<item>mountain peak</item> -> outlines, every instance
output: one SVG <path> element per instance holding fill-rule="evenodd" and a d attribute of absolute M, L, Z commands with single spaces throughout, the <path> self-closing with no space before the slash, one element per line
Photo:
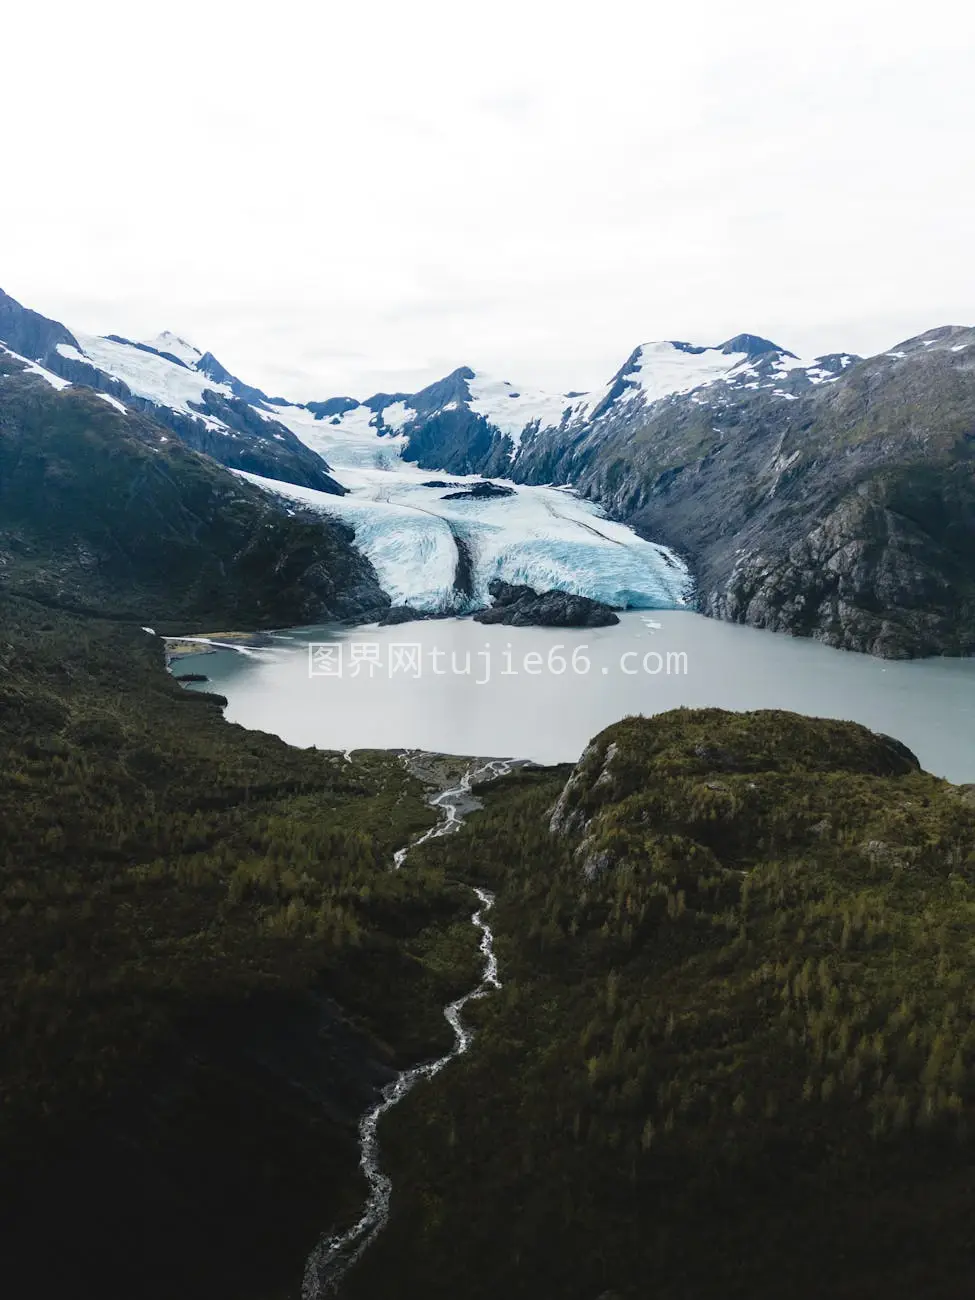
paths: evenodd
<path fill-rule="evenodd" d="M 970 345 L 975 339 L 975 330 L 972 326 L 946 325 L 928 330 L 899 343 L 882 355 L 893 357 L 906 353 L 929 350 L 934 351 L 944 350 L 959 351 Z"/>
<path fill-rule="evenodd" d="M 194 368 L 204 355 L 201 351 L 184 339 L 168 330 L 164 330 L 153 338 L 139 341 L 145 346 L 156 352 L 173 358 L 186 366 Z"/>
<path fill-rule="evenodd" d="M 795 355 L 766 338 L 748 333 L 740 333 L 719 346 L 720 351 L 727 354 L 734 353 L 744 353 L 752 358 L 774 352 L 786 357 L 794 357 Z"/>

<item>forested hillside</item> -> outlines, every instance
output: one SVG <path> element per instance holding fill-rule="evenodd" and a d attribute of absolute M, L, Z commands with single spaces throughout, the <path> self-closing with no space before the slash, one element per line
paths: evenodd
<path fill-rule="evenodd" d="M 923 774 L 903 746 L 856 726 L 775 713 L 735 715 L 708 709 L 623 721 L 596 738 L 575 770 L 527 774 L 498 783 L 483 813 L 415 859 L 498 890 L 494 929 L 505 989 L 477 1006 L 478 1047 L 451 1072 L 411 1096 L 387 1122 L 383 1137 L 397 1190 L 390 1227 L 347 1284 L 349 1297 L 397 1296 L 700 1300 L 722 1297 L 960 1297 L 969 1294 L 975 1185 L 972 1160 L 975 794 Z"/>
<path fill-rule="evenodd" d="M 354 1211 L 364 1194 L 357 1170 L 356 1120 L 394 1065 L 427 1056 L 451 1041 L 438 1007 L 475 977 L 467 891 L 448 884 L 439 868 L 390 873 L 392 851 L 435 820 L 422 789 L 393 754 L 358 754 L 354 763 L 224 723 L 217 698 L 183 691 L 164 671 L 162 644 L 138 628 L 53 611 L 22 598 L 0 597 L 0 1243 L 6 1276 L 28 1278 L 35 1296 L 94 1291 L 101 1297 L 261 1297 L 296 1292 L 306 1254 L 331 1221 Z"/>

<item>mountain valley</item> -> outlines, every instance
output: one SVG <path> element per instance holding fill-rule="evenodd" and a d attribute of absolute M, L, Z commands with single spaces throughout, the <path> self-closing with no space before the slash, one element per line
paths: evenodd
<path fill-rule="evenodd" d="M 514 622 L 619 624 L 617 611 L 690 610 L 894 659 L 975 650 L 975 330 L 937 329 L 874 359 L 837 353 L 806 363 L 753 334 L 713 348 L 666 342 L 640 347 L 601 392 L 550 396 L 462 369 L 418 393 L 294 404 L 251 387 L 175 334 L 139 342 L 77 334 L 0 294 L 0 1174 L 0 1241 L 7 1274 L 41 1300 L 78 1291 L 107 1300 L 301 1300 L 482 1296 L 684 1300 L 967 1296 L 971 1275 L 975 791 L 925 773 L 905 744 L 852 723 L 765 709 L 678 708 L 617 722 L 594 737 L 576 762 L 548 764 L 393 750 L 300 748 L 224 719 L 225 696 L 183 688 L 166 670 L 165 635 L 378 623 L 417 613 Z M 388 1216 L 335 1290 L 313 1263 L 355 1228 L 380 1178 L 364 1156 L 363 1121 L 416 1066 L 418 1083 L 377 1119 L 371 1156 L 389 1182 Z"/>
<path fill-rule="evenodd" d="M 296 405 L 238 380 L 211 356 L 169 333 L 146 343 L 76 334 L 0 295 L 0 341 L 59 385 L 85 386 L 151 417 L 186 442 L 273 493 L 349 523 L 391 602 L 426 612 L 465 612 L 485 605 L 492 579 L 566 591 L 625 608 L 667 608 L 692 602 L 707 614 L 887 657 L 971 653 L 975 604 L 975 330 L 939 327 L 867 360 L 841 351 L 806 362 L 765 339 L 744 333 L 715 348 L 663 341 L 638 348 L 600 392 L 554 394 L 518 387 L 464 367 L 415 394 L 378 394 L 362 403 L 348 396 Z M 449 500 L 485 479 L 508 485 L 508 493 L 463 503 Z M 430 471 L 451 476 L 438 482 L 448 493 L 428 484 Z M 474 577 L 459 582 L 462 554 Z"/>

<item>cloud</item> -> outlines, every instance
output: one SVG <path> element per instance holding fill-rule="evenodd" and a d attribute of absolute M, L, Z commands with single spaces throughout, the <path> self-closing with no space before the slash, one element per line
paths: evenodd
<path fill-rule="evenodd" d="M 760 0 L 653 7 L 614 0 L 584 11 L 498 0 L 489 8 L 420 0 L 415 5 L 311 6 L 284 0 L 258 17 L 216 0 L 153 9 L 97 0 L 83 7 L 20 8 L 5 17 L 5 95 L 24 109 L 5 136 L 4 177 L 10 199 L 0 207 L 1 282 L 23 300 L 77 328 L 146 337 L 165 327 L 191 338 L 248 380 L 301 398 L 418 386 L 465 362 L 564 390 L 603 383 L 637 342 L 664 336 L 715 342 L 743 329 L 769 335 L 797 352 L 874 351 L 945 320 L 971 320 L 975 278 L 970 246 L 974 101 L 969 91 L 975 16 L 957 7 L 949 23 L 918 7 L 822 0 L 814 12 Z"/>

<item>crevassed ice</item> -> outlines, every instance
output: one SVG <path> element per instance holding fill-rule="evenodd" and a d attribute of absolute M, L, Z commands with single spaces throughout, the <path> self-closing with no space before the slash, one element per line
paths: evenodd
<path fill-rule="evenodd" d="M 399 471 L 333 467 L 351 493 L 344 498 L 247 474 L 242 475 L 264 489 L 345 521 L 355 529 L 357 547 L 374 563 L 380 583 L 396 604 L 406 603 L 425 611 L 461 610 L 489 603 L 488 584 L 495 577 L 544 589 L 556 588 L 620 606 L 639 608 L 671 608 L 686 603 L 690 588 L 689 574 L 680 559 L 666 548 L 644 540 L 624 526 L 605 519 L 597 508 L 558 488 L 514 486 L 515 496 L 484 500 L 445 501 L 444 494 L 470 487 L 478 479 L 436 475 L 449 486 L 432 489 L 423 485 L 430 472 L 401 464 Z M 454 590 L 460 542 L 472 561 L 472 592 L 466 597 Z"/>
<path fill-rule="evenodd" d="M 405 603 L 427 612 L 468 609 L 489 603 L 488 585 L 493 578 L 525 583 L 541 590 L 557 588 L 624 608 L 671 608 L 687 602 L 692 584 L 682 561 L 665 547 L 643 540 L 628 527 L 607 519 L 602 510 L 565 489 L 507 484 L 513 495 L 482 500 L 445 500 L 446 495 L 472 486 L 482 479 L 422 469 L 401 459 L 409 441 L 407 435 L 381 432 L 370 408 L 359 406 L 333 421 L 315 418 L 305 408 L 278 408 L 275 415 L 312 449 L 323 455 L 350 495 L 341 497 L 246 475 L 265 489 L 344 520 L 355 529 L 356 544 L 374 565 L 380 582 L 395 604 Z M 461 553 L 471 561 L 471 590 L 461 594 L 454 585 Z"/>

